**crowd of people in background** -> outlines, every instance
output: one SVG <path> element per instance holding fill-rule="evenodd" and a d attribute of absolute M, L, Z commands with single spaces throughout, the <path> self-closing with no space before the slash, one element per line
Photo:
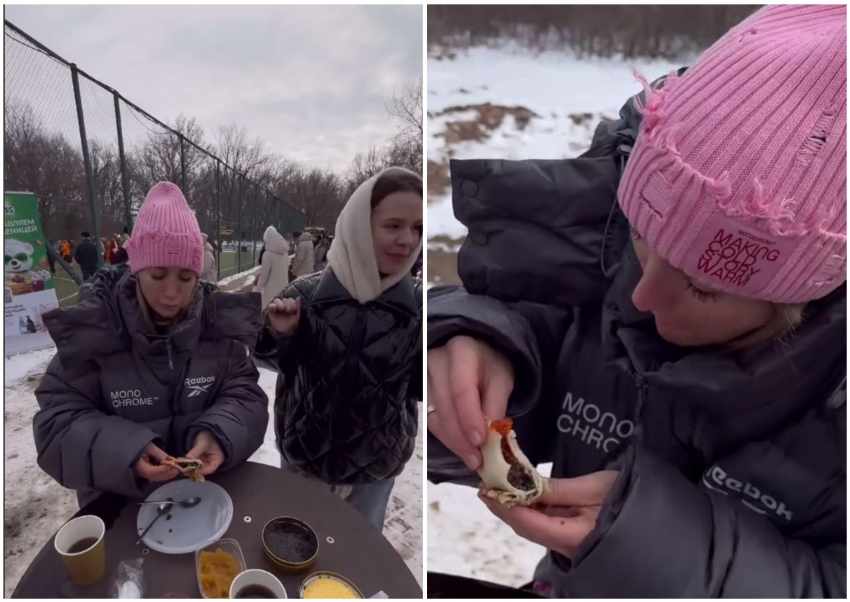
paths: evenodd
<path fill-rule="evenodd" d="M 100 251 L 88 231 L 80 232 L 81 241 L 78 243 L 71 238 L 57 241 L 49 240 L 50 246 L 56 253 L 71 269 L 75 263 L 80 267 L 84 282 L 92 277 L 99 268 L 98 254 L 102 256 L 102 264 L 108 266 L 126 263 L 128 259 L 124 246 L 129 238 L 129 228 L 125 226 L 122 233 L 116 233 L 110 238 L 100 237 Z M 51 273 L 56 274 L 56 264 L 55 257 L 48 252 L 48 259 Z"/>
<path fill-rule="evenodd" d="M 288 239 L 273 226 L 269 226 L 264 234 L 263 243 L 256 262 L 261 271 L 254 279 L 254 291 L 262 293 L 266 290 L 275 290 L 279 285 L 285 287 L 296 278 L 323 271 L 328 265 L 328 254 L 335 236 L 324 231 L 315 233 L 294 231 Z M 50 245 L 68 266 L 73 268 L 75 262 L 79 266 L 84 281 L 90 279 L 98 269 L 97 247 L 88 231 L 82 231 L 79 244 L 71 238 L 57 241 L 50 240 Z M 100 238 L 103 266 L 119 265 L 128 262 L 127 250 L 123 247 L 129 238 L 129 228 L 125 226 L 123 232 Z M 218 282 L 218 254 L 227 248 L 228 242 L 222 243 L 222 249 L 206 234 L 202 234 L 204 242 L 204 260 L 201 280 Z M 410 272 L 414 276 L 422 277 L 422 253 L 421 250 Z M 266 264 L 262 263 L 266 252 L 271 247 L 273 253 Z M 49 255 L 50 271 L 55 274 L 55 259 Z"/>

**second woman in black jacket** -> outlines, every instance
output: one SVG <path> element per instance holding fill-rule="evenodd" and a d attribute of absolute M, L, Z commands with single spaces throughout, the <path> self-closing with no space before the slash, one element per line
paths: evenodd
<path fill-rule="evenodd" d="M 336 225 L 336 235 L 328 255 L 328 267 L 323 271 L 297 280 L 268 307 L 266 322 L 257 345 L 257 357 L 279 372 L 275 405 L 275 428 L 284 468 L 321 481 L 354 506 L 381 530 L 395 477 L 400 474 L 414 451 L 422 383 L 422 284 L 409 273 L 422 245 L 422 179 L 417 175 L 399 168 L 389 168 L 360 185 L 344 208 Z"/>

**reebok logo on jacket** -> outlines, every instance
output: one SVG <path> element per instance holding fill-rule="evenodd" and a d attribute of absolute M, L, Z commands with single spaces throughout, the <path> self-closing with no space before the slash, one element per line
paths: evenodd
<path fill-rule="evenodd" d="M 785 504 L 762 492 L 752 484 L 732 478 L 719 466 L 715 465 L 706 472 L 703 478 L 703 483 L 706 487 L 727 496 L 730 492 L 736 493 L 744 505 L 756 512 L 763 515 L 775 515 L 790 522 L 793 515 L 791 511 L 786 508 Z"/>
<path fill-rule="evenodd" d="M 186 378 L 184 385 L 190 389 L 189 397 L 194 397 L 198 396 L 202 393 L 209 393 L 209 387 L 213 385 L 216 379 L 214 375 L 208 377 Z"/>

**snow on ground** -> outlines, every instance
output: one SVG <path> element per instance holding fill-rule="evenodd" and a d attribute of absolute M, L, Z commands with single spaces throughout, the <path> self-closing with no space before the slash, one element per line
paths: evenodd
<path fill-rule="evenodd" d="M 596 125 L 604 118 L 616 118 L 622 104 L 642 88 L 633 75 L 635 67 L 651 81 L 682 66 L 678 63 L 592 59 L 579 59 L 567 52 L 534 53 L 514 48 L 476 48 L 456 54 L 454 59 L 429 57 L 427 85 L 429 183 L 427 226 L 428 236 L 428 286 L 457 281 L 456 254 L 467 229 L 454 218 L 447 169 L 449 159 L 500 158 L 513 160 L 571 158 L 588 149 Z M 470 487 L 427 484 L 428 513 L 428 570 L 474 577 L 517 587 L 530 581 L 544 549 L 521 538 L 489 512 Z M 435 181 L 445 185 L 442 189 L 431 184 Z"/>
<path fill-rule="evenodd" d="M 651 80 L 679 68 L 682 64 L 663 61 L 628 61 L 612 59 L 579 59 L 569 53 L 552 51 L 536 53 L 515 48 L 474 48 L 457 54 L 454 59 L 430 57 L 428 61 L 427 101 L 428 119 L 428 160 L 440 164 L 447 163 L 449 158 L 555 159 L 576 156 L 588 148 L 594 129 L 601 118 L 615 118 L 626 99 L 642 89 L 633 74 L 636 69 Z M 484 140 L 457 140 L 449 125 L 481 118 L 476 108 L 486 103 L 502 107 L 524 109 L 533 113 L 506 114 Z M 428 226 L 429 239 L 441 234 L 455 239 L 465 237 L 466 229 L 454 219 L 449 191 L 429 195 Z"/>
<path fill-rule="evenodd" d="M 32 419 L 38 407 L 34 393 L 56 348 L 52 348 L 13 356 L 5 359 L 4 419 L 5 424 L 4 559 L 4 597 L 9 597 L 23 574 L 41 548 L 52 536 L 78 509 L 74 491 L 62 488 L 37 466 L 32 430 Z M 415 453 L 396 482 L 385 523 L 384 534 L 403 558 L 418 582 L 422 585 L 423 553 L 422 470 L 423 454 L 421 419 Z M 275 446 L 273 421 L 270 419 L 263 445 L 249 460 L 280 467 L 280 458 Z M 261 368 L 259 382 L 269 398 L 269 411 L 273 410 L 276 377 L 273 372 Z M 235 292 L 250 286 L 252 270 L 222 281 L 220 285 L 238 285 L 237 279 L 246 279 L 240 288 L 230 288 Z"/>
<path fill-rule="evenodd" d="M 447 484 L 436 485 L 427 483 L 428 516 L 428 571 L 461 575 L 505 585 L 518 587 L 531 581 L 536 565 L 546 552 L 543 547 L 521 538 L 491 513 L 478 498 L 476 488 Z M 540 472 L 548 477 L 552 465 L 541 465 Z"/>
<path fill-rule="evenodd" d="M 221 287 L 229 285 L 236 280 L 240 279 L 256 274 L 259 270 L 261 266 L 258 266 L 244 272 L 239 273 L 220 280 L 217 284 Z"/>

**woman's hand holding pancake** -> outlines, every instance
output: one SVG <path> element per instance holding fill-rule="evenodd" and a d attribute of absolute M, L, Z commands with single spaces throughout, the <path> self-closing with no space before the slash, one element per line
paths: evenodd
<path fill-rule="evenodd" d="M 493 500 L 479 495 L 490 511 L 507 524 L 520 536 L 572 559 L 583 542 L 595 527 L 602 506 L 619 474 L 615 471 L 606 470 L 575 478 L 554 478 L 548 480 L 548 488 L 534 507 L 518 506 L 508 508 Z"/>
<path fill-rule="evenodd" d="M 154 482 L 162 482 L 169 481 L 175 478 L 179 475 L 179 471 L 172 467 L 159 464 L 170 456 L 151 441 L 145 448 L 140 458 L 136 463 L 134 467 L 134 472 L 143 479 Z"/>
<path fill-rule="evenodd" d="M 514 387 L 514 370 L 509 360 L 493 348 L 477 339 L 465 336 L 454 336 L 443 346 L 428 351 L 427 365 L 428 371 L 428 402 L 435 408 L 433 412 L 429 410 L 427 421 L 429 431 L 451 451 L 462 459 L 469 469 L 474 470 L 480 468 L 482 461 L 480 449 L 487 435 L 487 418 L 494 420 L 503 418 L 506 413 L 508 399 Z"/>

